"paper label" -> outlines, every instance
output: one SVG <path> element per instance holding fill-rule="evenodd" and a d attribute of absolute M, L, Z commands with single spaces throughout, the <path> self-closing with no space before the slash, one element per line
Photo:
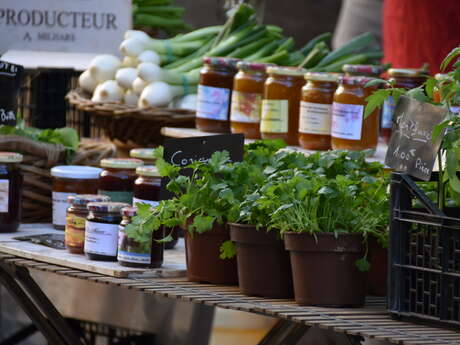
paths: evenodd
<path fill-rule="evenodd" d="M 382 110 L 382 114 L 381 127 L 387 129 L 391 129 L 393 124 L 393 117 L 395 109 L 396 104 L 395 103 L 393 97 L 390 96 L 389 98 L 385 100 L 383 106 Z"/>
<path fill-rule="evenodd" d="M 110 201 L 114 202 L 118 202 L 127 203 L 131 205 L 133 200 L 133 192 L 129 191 L 114 191 L 98 190 L 98 194 L 105 195 L 110 197 Z"/>
<path fill-rule="evenodd" d="M 261 132 L 270 133 L 288 133 L 288 126 L 289 104 L 288 100 L 263 100 L 262 105 L 261 126 L 260 128 Z"/>
<path fill-rule="evenodd" d="M 8 213 L 9 205 L 9 180 L 5 179 L 0 179 L 0 213 Z"/>
<path fill-rule="evenodd" d="M 334 102 L 332 108 L 332 118 L 331 135 L 336 138 L 339 138 L 351 140 L 361 140 L 361 134 L 363 121 L 364 107 L 363 105 L 345 104 Z"/>
<path fill-rule="evenodd" d="M 231 110 L 231 121 L 250 123 L 258 123 L 260 120 L 262 104 L 262 95 L 257 93 L 251 93 L 245 92 L 233 91 L 232 95 Z"/>
<path fill-rule="evenodd" d="M 118 235 L 119 225 L 115 224 L 106 224 L 89 221 L 86 221 L 85 231 L 85 235 L 84 252 L 86 253 L 103 255 L 110 256 L 116 256 L 118 247 Z"/>
<path fill-rule="evenodd" d="M 332 110 L 332 105 L 328 104 L 323 104 L 307 102 L 301 101 L 300 117 L 299 128 L 299 132 L 304 133 L 323 135 L 330 135 L 331 128 Z"/>
<path fill-rule="evenodd" d="M 133 197 L 133 207 L 134 205 L 135 207 L 136 203 L 148 204 L 152 206 L 153 207 L 155 207 L 159 205 L 159 201 L 154 201 L 141 199 Z"/>
<path fill-rule="evenodd" d="M 67 220 L 65 230 L 65 243 L 69 246 L 83 248 L 84 244 L 85 234 L 85 226 L 86 220 L 84 217 L 80 217 L 74 214 L 69 214 L 66 219 Z"/>
<path fill-rule="evenodd" d="M 230 96 L 231 92 L 230 89 L 206 86 L 202 85 L 198 85 L 197 104 L 197 109 L 196 116 L 202 118 L 224 121 L 228 120 L 228 112 L 230 104 Z"/>
<path fill-rule="evenodd" d="M 130 246 L 129 243 L 130 239 L 126 235 L 124 227 L 120 225 L 119 230 L 118 249 L 117 260 L 122 261 L 141 264 L 151 264 L 151 246 L 148 253 L 140 253 L 133 250 L 133 246 Z M 139 250 L 137 246 L 135 247 Z"/>
<path fill-rule="evenodd" d="M 460 106 L 450 106 L 450 111 L 453 113 L 457 115 L 460 114 Z"/>
<path fill-rule="evenodd" d="M 66 217 L 67 209 L 70 205 L 67 201 L 68 196 L 74 195 L 77 193 L 75 193 L 52 192 L 53 210 L 53 224 L 56 225 L 61 226 L 65 226 L 66 224 Z"/>

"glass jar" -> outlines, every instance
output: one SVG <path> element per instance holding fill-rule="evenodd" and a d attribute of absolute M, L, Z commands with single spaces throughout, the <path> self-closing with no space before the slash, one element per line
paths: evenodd
<path fill-rule="evenodd" d="M 144 165 L 151 165 L 155 164 L 155 159 L 153 155 L 154 149 L 152 148 L 135 148 L 137 149 L 132 149 L 129 154 L 131 158 L 134 158 L 139 159 L 143 161 Z"/>
<path fill-rule="evenodd" d="M 264 86 L 264 98 L 262 102 L 262 109 L 260 131 L 263 139 L 282 139 L 289 145 L 298 145 L 299 112 L 300 108 L 301 90 L 305 83 L 304 74 L 307 71 L 301 68 L 289 67 L 277 67 L 273 66 L 267 68 L 268 77 Z"/>
<path fill-rule="evenodd" d="M 203 60 L 204 66 L 200 72 L 200 79 L 198 87 L 197 96 L 196 126 L 200 131 L 219 133 L 230 133 L 230 124 L 229 117 L 230 113 L 231 95 L 233 87 L 233 79 L 237 71 L 236 65 L 239 59 L 215 57 L 205 57 Z"/>
<path fill-rule="evenodd" d="M 339 85 L 333 97 L 331 134 L 331 145 L 333 149 L 353 150 L 353 151 L 370 149 L 375 150 L 378 142 L 379 118 L 379 111 L 377 108 L 364 120 L 364 110 L 367 103 L 365 99 L 375 91 L 378 87 L 364 87 L 373 78 L 362 77 L 344 76 L 339 79 Z"/>
<path fill-rule="evenodd" d="M 135 181 L 134 188 L 134 192 L 133 205 L 136 205 L 136 203 L 143 203 L 148 204 L 154 207 L 158 205 L 160 200 L 161 182 L 161 178 L 156 167 L 154 166 L 144 166 L 136 168 L 136 173 L 138 177 Z"/>
<path fill-rule="evenodd" d="M 19 165 L 22 161 L 24 157 L 20 154 L 11 152 L 0 152 L 0 233 L 16 232 L 19 227 L 21 218 L 23 178 Z"/>
<path fill-rule="evenodd" d="M 329 73 L 320 73 L 308 72 L 305 76 L 307 83 L 302 89 L 302 98 L 300 108 L 299 135 L 299 142 L 301 147 L 312 150 L 327 150 L 331 148 L 331 138 L 330 133 L 331 129 L 332 107 L 334 93 L 337 87 L 338 74 Z"/>
<path fill-rule="evenodd" d="M 100 164 L 104 170 L 100 173 L 98 194 L 108 195 L 112 202 L 120 202 L 127 203 L 131 205 L 133 196 L 134 182 L 136 178 L 136 168 L 143 165 L 142 160 L 131 158 L 111 158 L 107 159 L 103 159 Z"/>
<path fill-rule="evenodd" d="M 72 195 L 81 194 L 97 194 L 99 177 L 99 176 L 103 169 L 84 166 L 56 166 L 51 169 L 51 174 L 53 178 L 52 198 L 53 204 L 53 227 L 64 231 L 66 223 L 66 213 L 67 209 L 70 205 L 68 202 L 68 197 Z"/>
<path fill-rule="evenodd" d="M 385 71 L 385 67 L 381 65 L 359 65 L 345 64 L 342 68 L 342 69 L 346 76 L 365 76 L 370 77 L 379 78 L 381 74 Z"/>
<path fill-rule="evenodd" d="M 88 214 L 85 226 L 85 231 L 84 252 L 90 260 L 107 261 L 117 261 L 118 237 L 119 226 L 122 220 L 121 213 L 121 208 L 131 206 L 125 203 L 113 202 L 96 202 L 87 204 Z"/>
<path fill-rule="evenodd" d="M 65 233 L 65 244 L 69 252 L 75 254 L 84 254 L 85 225 L 88 214 L 87 204 L 91 202 L 107 202 L 111 200 L 108 196 L 92 194 L 83 194 L 81 195 L 72 195 L 68 197 L 68 202 L 70 206 L 67 210 Z"/>
<path fill-rule="evenodd" d="M 260 139 L 260 121 L 262 101 L 264 89 L 264 84 L 267 78 L 266 68 L 271 65 L 260 63 L 254 63 L 242 61 L 237 64 L 239 70 L 234 79 L 231 105 L 230 122 L 232 133 L 243 133 L 247 139 Z"/>

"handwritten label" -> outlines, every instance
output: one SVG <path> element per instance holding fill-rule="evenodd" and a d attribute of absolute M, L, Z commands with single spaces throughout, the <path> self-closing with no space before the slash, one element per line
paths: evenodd
<path fill-rule="evenodd" d="M 228 120 L 228 116 L 230 104 L 231 90 L 226 88 L 212 87 L 210 86 L 198 85 L 197 98 L 197 107 L 196 116 L 200 118 L 211 119 L 215 120 L 224 121 Z"/>
<path fill-rule="evenodd" d="M 441 107 L 426 103 L 405 96 L 401 96 L 398 101 L 395 108 L 392 135 L 389 144 L 385 160 L 385 164 L 397 171 L 404 172 L 425 181 L 430 180 L 431 173 L 442 139 L 441 135 L 433 141 L 432 133 L 435 126 L 441 122 L 447 114 L 447 110 Z"/>

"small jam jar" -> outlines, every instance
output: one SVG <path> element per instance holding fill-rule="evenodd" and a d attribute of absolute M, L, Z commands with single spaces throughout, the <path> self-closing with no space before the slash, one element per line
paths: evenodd
<path fill-rule="evenodd" d="M 104 170 L 100 173 L 98 194 L 108 195 L 112 202 L 120 202 L 127 203 L 131 205 L 133 196 L 134 182 L 136 178 L 136 168 L 143 165 L 143 161 L 138 159 L 130 158 L 110 158 L 108 159 L 103 159 L 100 164 Z"/>
<path fill-rule="evenodd" d="M 75 254 L 83 254 L 84 252 L 85 227 L 86 219 L 89 213 L 87 209 L 87 204 L 91 202 L 106 202 L 111 200 L 108 196 L 92 194 L 83 194 L 81 195 L 72 195 L 68 197 L 68 202 L 70 206 L 67 210 L 67 214 L 65 232 L 65 244 L 69 252 Z"/>
<path fill-rule="evenodd" d="M 338 75 L 332 73 L 308 72 L 305 76 L 307 83 L 302 90 L 302 100 L 300 106 L 299 141 L 302 148 L 313 150 L 327 150 L 331 148 L 331 138 L 330 133 L 331 129 L 332 107 L 334 93 L 337 87 Z"/>
<path fill-rule="evenodd" d="M 236 75 L 234 79 L 231 107 L 230 120 L 231 129 L 232 133 L 243 133 L 246 139 L 260 139 L 260 120 L 263 94 L 264 90 L 264 84 L 267 78 L 266 70 L 269 64 L 246 62 L 241 60 L 237 65 L 239 71 Z"/>
<path fill-rule="evenodd" d="M 19 165 L 22 161 L 24 157 L 20 154 L 11 152 L 0 152 L 0 233 L 16 232 L 20 224 L 21 216 L 21 202 L 23 182 L 23 177 Z"/>
<path fill-rule="evenodd" d="M 230 124 L 229 117 L 230 113 L 231 95 L 233 87 L 233 79 L 237 71 L 237 64 L 240 59 L 215 57 L 203 57 L 204 66 L 200 72 L 200 79 L 198 87 L 197 96 L 196 126 L 200 131 L 219 133 L 230 133 Z"/>
<path fill-rule="evenodd" d="M 136 203 L 143 203 L 148 204 L 154 207 L 158 205 L 160 200 L 161 182 L 161 178 L 156 167 L 154 166 L 141 166 L 136 169 L 136 173 L 139 177 L 135 180 L 134 187 L 134 192 L 133 205 L 136 205 Z"/>
<path fill-rule="evenodd" d="M 346 76 L 364 76 L 376 78 L 379 78 L 382 73 L 383 73 L 385 69 L 384 66 L 380 65 L 359 65 L 345 64 L 342 68 L 342 69 Z"/>
<path fill-rule="evenodd" d="M 301 90 L 305 83 L 304 75 L 306 71 L 305 69 L 292 67 L 278 67 L 272 66 L 267 68 L 267 72 L 269 76 L 264 85 L 264 98 L 262 102 L 262 107 L 260 131 L 263 139 L 282 139 L 289 145 L 298 145 L 299 112 L 300 108 Z"/>
<path fill-rule="evenodd" d="M 339 85 L 333 97 L 331 133 L 331 145 L 333 149 L 354 150 L 354 151 L 370 149 L 375 150 L 378 142 L 379 118 L 379 111 L 377 108 L 364 120 L 364 111 L 367 103 L 366 99 L 378 87 L 364 87 L 373 78 L 348 76 L 339 78 Z"/>
<path fill-rule="evenodd" d="M 137 149 L 132 149 L 129 154 L 131 158 L 134 158 L 139 159 L 143 161 L 144 165 L 151 165 L 155 164 L 155 159 L 153 155 L 154 149 L 152 148 L 135 148 Z"/>
<path fill-rule="evenodd" d="M 87 205 L 89 213 L 86 221 L 85 230 L 84 252 L 90 260 L 107 261 L 117 261 L 118 237 L 119 226 L 122 220 L 121 211 L 124 207 L 128 207 L 129 205 L 125 203 L 113 202 L 94 202 Z"/>
<path fill-rule="evenodd" d="M 53 199 L 53 227 L 64 231 L 66 223 L 66 213 L 67 209 L 70 205 L 68 202 L 68 197 L 72 195 L 81 194 L 97 194 L 99 177 L 102 169 L 98 168 L 83 166 L 57 166 L 51 169 L 51 174 L 53 178 L 52 201 Z"/>

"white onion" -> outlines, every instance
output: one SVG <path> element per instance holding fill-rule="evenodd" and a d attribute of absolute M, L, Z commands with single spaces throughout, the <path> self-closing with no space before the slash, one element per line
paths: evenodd
<path fill-rule="evenodd" d="M 107 80 L 97 86 L 92 97 L 92 101 L 101 102 L 114 102 L 121 101 L 123 96 L 124 91 L 118 84 L 115 80 Z"/>
<path fill-rule="evenodd" d="M 128 105 L 133 106 L 137 106 L 139 98 L 139 95 L 137 94 L 132 90 L 127 90 L 123 98 L 125 104 Z"/>
<path fill-rule="evenodd" d="M 121 65 L 121 60 L 115 56 L 106 54 L 100 55 L 95 57 L 91 62 L 89 68 L 90 76 L 100 83 L 109 80 L 114 79 L 116 71 Z"/>
<path fill-rule="evenodd" d="M 138 105 L 140 108 L 155 107 L 165 107 L 171 102 L 175 95 L 171 87 L 167 83 L 161 82 L 155 82 L 148 85 L 143 91 L 139 99 Z"/>
<path fill-rule="evenodd" d="M 131 88 L 134 81 L 137 77 L 137 69 L 135 68 L 130 67 L 128 68 L 122 68 L 117 71 L 115 77 L 115 79 L 121 87 L 127 89 Z"/>
<path fill-rule="evenodd" d="M 150 62 L 154 64 L 159 65 L 161 61 L 160 56 L 155 52 L 150 50 L 146 50 L 140 54 L 139 55 L 137 58 L 140 64 L 141 63 L 146 62 Z"/>
<path fill-rule="evenodd" d="M 138 71 L 138 76 L 142 79 L 147 82 L 161 81 L 162 79 L 162 68 L 155 64 L 150 62 L 144 62 L 140 64 L 139 64 L 137 69 Z"/>
<path fill-rule="evenodd" d="M 91 75 L 88 69 L 79 76 L 79 86 L 85 91 L 90 92 L 88 93 L 93 93 L 98 83 L 97 82 Z"/>
<path fill-rule="evenodd" d="M 146 50 L 145 48 L 146 46 L 145 42 L 135 38 L 128 38 L 122 42 L 119 48 L 120 52 L 125 56 L 136 57 Z"/>
<path fill-rule="evenodd" d="M 141 94 L 144 89 L 149 83 L 138 77 L 133 81 L 132 88 L 132 90 L 139 95 Z"/>

